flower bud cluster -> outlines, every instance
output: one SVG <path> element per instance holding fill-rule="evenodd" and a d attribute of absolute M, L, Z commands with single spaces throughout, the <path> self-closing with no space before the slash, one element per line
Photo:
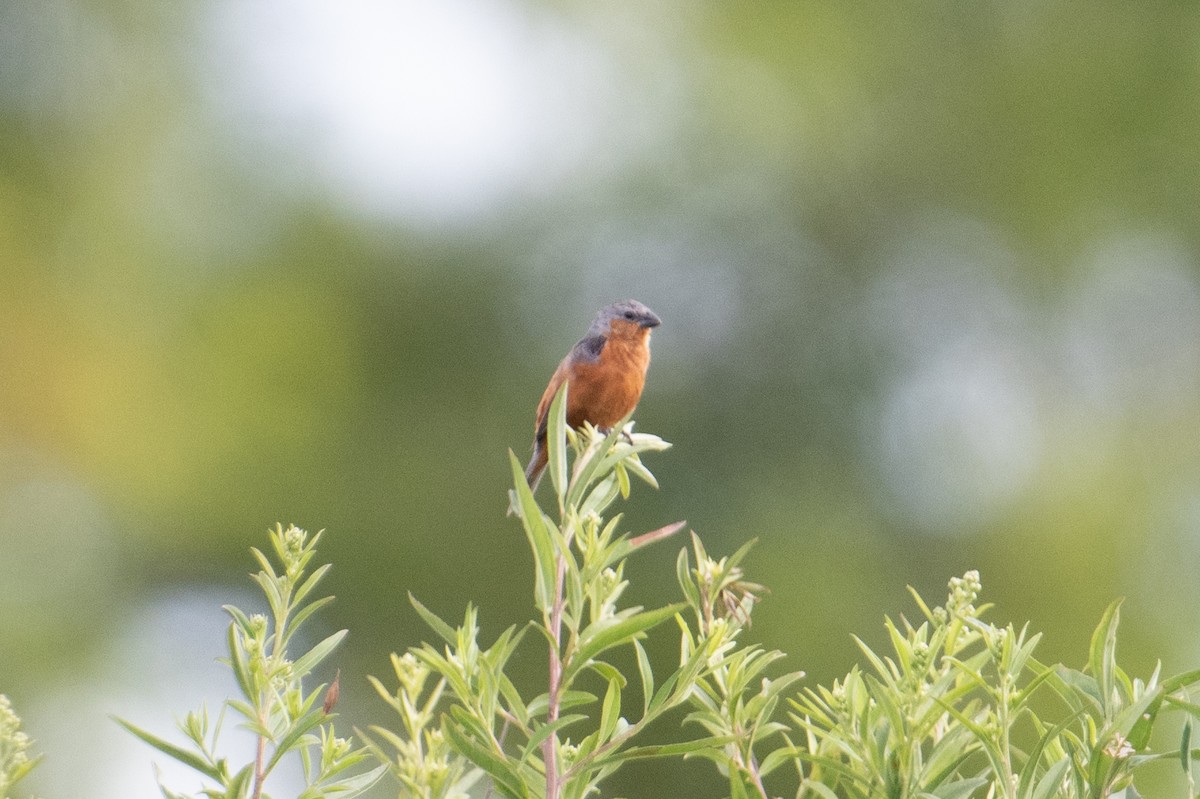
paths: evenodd
<path fill-rule="evenodd" d="M 21 720 L 12 708 L 9 698 L 5 694 L 0 694 L 0 796 L 6 796 L 9 789 L 18 778 L 29 762 L 28 751 L 32 743 L 28 736 L 20 730 Z"/>

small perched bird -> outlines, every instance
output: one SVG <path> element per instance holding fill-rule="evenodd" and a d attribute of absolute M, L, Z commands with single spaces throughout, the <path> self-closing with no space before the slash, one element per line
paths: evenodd
<path fill-rule="evenodd" d="M 548 461 L 547 441 L 548 413 L 551 402 L 564 381 L 568 383 L 566 422 L 574 429 L 588 422 L 600 429 L 608 429 L 634 410 L 640 398 L 650 360 L 649 341 L 651 330 L 661 324 L 660 317 L 637 300 L 625 300 L 608 305 L 599 311 L 587 333 L 570 351 L 557 367 L 537 407 L 533 454 L 526 470 L 526 477 L 532 489 L 536 488 Z"/>

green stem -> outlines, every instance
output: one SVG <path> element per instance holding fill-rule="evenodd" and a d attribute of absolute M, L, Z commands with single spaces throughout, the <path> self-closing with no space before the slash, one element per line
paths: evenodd
<path fill-rule="evenodd" d="M 562 616 L 565 600 L 566 555 L 561 551 L 557 557 L 557 568 L 554 600 L 549 619 L 549 630 L 551 638 L 549 649 L 549 676 L 547 722 L 553 724 L 559 717 L 563 664 L 560 653 L 561 641 Z M 558 734 L 554 731 L 542 744 L 546 784 L 546 799 L 559 799 L 561 791 L 561 782 L 557 770 L 558 750 Z"/>
<path fill-rule="evenodd" d="M 265 735 L 258 734 L 257 749 L 254 771 L 254 785 L 251 799 L 260 799 L 262 793 L 265 780 L 265 761 L 267 740 Z M 265 727 L 265 720 L 260 716 L 259 723 Z"/>

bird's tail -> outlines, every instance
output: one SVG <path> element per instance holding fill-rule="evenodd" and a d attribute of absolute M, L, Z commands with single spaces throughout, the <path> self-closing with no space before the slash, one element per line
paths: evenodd
<path fill-rule="evenodd" d="M 539 441 L 535 445 L 533 454 L 525 471 L 525 475 L 531 491 L 535 493 L 548 461 L 548 454 L 544 444 Z"/>

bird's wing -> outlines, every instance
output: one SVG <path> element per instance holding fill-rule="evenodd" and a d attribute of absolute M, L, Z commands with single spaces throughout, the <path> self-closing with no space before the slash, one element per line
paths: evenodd
<path fill-rule="evenodd" d="M 564 360 L 555 371 L 544 392 L 537 407 L 535 422 L 535 442 L 544 440 L 547 428 L 547 419 L 549 406 L 566 376 L 566 360 Z"/>
<path fill-rule="evenodd" d="M 549 407 L 555 395 L 566 378 L 572 365 L 579 362 L 594 363 L 598 361 L 607 339 L 602 335 L 589 335 L 578 341 L 556 369 L 538 405 L 535 420 L 535 442 L 544 440 L 547 433 Z"/>
<path fill-rule="evenodd" d="M 584 361 L 590 363 L 594 363 L 598 361 L 605 346 L 607 339 L 605 335 L 588 335 L 576 343 L 567 357 L 568 361 Z"/>

